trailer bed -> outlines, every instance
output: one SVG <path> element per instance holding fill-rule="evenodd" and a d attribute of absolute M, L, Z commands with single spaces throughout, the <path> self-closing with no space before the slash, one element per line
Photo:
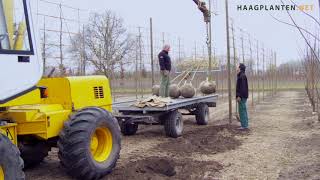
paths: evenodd
<path fill-rule="evenodd" d="M 203 96 L 199 96 L 191 98 L 184 98 L 172 99 L 172 102 L 168 103 L 165 107 L 147 107 L 141 108 L 134 106 L 135 101 L 131 101 L 115 103 L 113 105 L 113 109 L 118 112 L 139 112 L 143 114 L 147 114 L 149 112 L 165 112 L 177 109 L 182 109 L 187 107 L 190 106 L 202 103 L 208 104 L 209 107 L 215 107 L 218 97 L 217 93 L 212 95 Z"/>

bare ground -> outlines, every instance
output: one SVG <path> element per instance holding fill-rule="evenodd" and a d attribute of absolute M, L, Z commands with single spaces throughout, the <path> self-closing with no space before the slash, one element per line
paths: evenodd
<path fill-rule="evenodd" d="M 166 138 L 161 126 L 141 126 L 137 135 L 123 138 L 121 157 L 115 170 L 104 179 L 118 180 L 127 179 L 133 180 L 156 179 L 246 179 L 316 179 L 320 179 L 320 124 L 311 112 L 304 92 L 279 92 L 275 98 L 268 98 L 262 103 L 250 109 L 250 118 L 251 132 L 240 132 L 236 130 L 238 123 L 226 126 L 227 103 L 219 103 L 217 108 L 211 109 L 211 121 L 209 126 L 196 126 L 193 117 L 185 116 L 185 131 L 183 137 L 176 139 Z M 57 156 L 57 149 L 55 148 L 40 166 L 26 170 L 27 179 L 39 180 L 70 179 L 60 166 Z"/>

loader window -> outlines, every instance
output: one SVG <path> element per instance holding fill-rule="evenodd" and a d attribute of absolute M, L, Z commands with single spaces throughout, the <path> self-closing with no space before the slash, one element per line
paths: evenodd
<path fill-rule="evenodd" d="M 0 0 L 0 54 L 33 54 L 32 50 L 30 34 L 30 30 L 26 5 L 26 0 Z"/>

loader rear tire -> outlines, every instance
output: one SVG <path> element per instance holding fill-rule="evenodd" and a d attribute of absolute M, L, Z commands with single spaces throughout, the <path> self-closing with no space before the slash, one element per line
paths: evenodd
<path fill-rule="evenodd" d="M 68 174 L 74 178 L 79 179 L 93 180 L 94 179 L 100 179 L 111 172 L 115 166 L 120 154 L 121 144 L 121 135 L 119 126 L 117 120 L 106 110 L 96 107 L 89 107 L 81 110 L 72 115 L 69 121 L 66 122 L 63 129 L 60 134 L 58 144 L 59 151 L 58 155 L 62 165 Z"/>
<path fill-rule="evenodd" d="M 177 110 L 170 112 L 166 117 L 164 125 L 165 131 L 165 132 L 168 137 L 177 138 L 181 136 L 183 131 L 183 123 L 182 114 Z"/>
<path fill-rule="evenodd" d="M 196 121 L 198 125 L 207 125 L 209 121 L 209 108 L 207 104 L 199 104 L 197 108 L 196 109 L 195 113 Z"/>
<path fill-rule="evenodd" d="M 24 180 L 25 176 L 23 170 L 23 166 L 24 166 L 22 158 L 20 157 L 20 153 L 18 149 L 7 137 L 2 134 L 0 134 L 0 157 L 1 155 L 0 162 L 0 180 Z"/>

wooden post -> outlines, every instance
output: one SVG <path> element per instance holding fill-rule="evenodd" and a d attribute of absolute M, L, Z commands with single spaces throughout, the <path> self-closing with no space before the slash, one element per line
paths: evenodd
<path fill-rule="evenodd" d="M 62 5 L 60 2 L 59 6 L 60 12 L 60 29 L 59 42 L 60 58 L 60 71 L 61 75 L 65 76 L 63 75 L 65 75 L 64 72 L 65 74 L 64 70 L 63 57 L 63 41 L 62 43 L 63 37 L 63 32 L 62 34 L 63 28 L 62 13 Z"/>
<path fill-rule="evenodd" d="M 139 75 L 138 68 L 138 58 L 139 60 L 138 49 L 139 46 L 140 45 L 136 44 L 136 51 L 135 66 L 135 84 L 136 92 L 135 90 L 136 94 L 136 99 L 138 99 L 138 73 Z M 138 42 L 139 41 L 139 37 L 137 37 Z"/>
<path fill-rule="evenodd" d="M 141 27 L 138 27 L 139 33 L 139 74 L 140 78 L 138 79 L 140 79 L 139 83 L 140 87 L 139 86 L 141 95 L 142 99 L 143 97 L 143 91 L 142 82 L 143 84 L 142 75 L 142 38 L 141 31 Z"/>
<path fill-rule="evenodd" d="M 265 81 L 266 77 L 265 64 L 265 52 L 264 45 L 262 50 L 263 52 L 263 61 L 262 59 L 263 63 L 262 61 L 263 66 L 262 71 L 262 82 L 263 96 L 263 102 L 265 98 Z"/>
<path fill-rule="evenodd" d="M 150 20 L 150 49 L 151 53 L 150 51 L 151 55 L 150 53 L 151 59 L 151 67 L 152 75 L 151 73 L 152 77 L 152 86 L 153 86 L 155 82 L 154 77 L 154 61 L 153 57 L 154 59 L 153 50 L 153 21 L 151 17 Z"/>
<path fill-rule="evenodd" d="M 277 83 L 278 79 L 278 74 L 277 69 L 278 71 L 277 66 L 277 54 L 278 53 L 274 52 L 275 64 L 274 66 L 275 70 L 275 93 L 277 93 L 278 89 L 278 81 Z"/>
<path fill-rule="evenodd" d="M 259 65 L 259 43 L 257 39 L 257 68 L 256 73 L 257 71 L 256 76 L 257 86 L 258 100 L 258 104 L 260 101 L 260 80 Z"/>
<path fill-rule="evenodd" d="M 227 58 L 228 80 L 228 88 L 229 106 L 229 122 L 231 125 L 232 121 L 232 101 L 231 80 L 231 70 L 230 53 L 230 46 L 229 29 L 229 13 L 228 0 L 225 0 L 226 16 L 226 22 L 227 40 Z"/>
<path fill-rule="evenodd" d="M 195 45 L 194 49 L 195 47 L 194 52 L 194 60 L 196 63 L 197 59 L 197 44 L 195 40 Z"/>
<path fill-rule="evenodd" d="M 178 49 L 179 53 L 178 51 L 178 57 L 180 63 L 181 61 L 181 41 L 179 37 L 178 40 Z"/>
<path fill-rule="evenodd" d="M 162 46 L 166 45 L 165 44 L 165 34 L 166 33 L 162 32 Z"/>
<path fill-rule="evenodd" d="M 208 38 L 208 53 L 209 59 L 208 74 L 208 78 L 210 82 L 212 79 L 212 11 L 211 0 L 209 0 L 209 9 L 210 17 Z"/>
<path fill-rule="evenodd" d="M 233 74 L 234 78 L 233 76 L 234 82 L 234 92 L 236 95 L 236 91 L 237 75 L 237 59 L 236 50 L 235 35 L 234 27 L 234 23 L 232 20 L 232 31 L 233 47 L 234 63 L 234 70 L 233 68 L 234 72 Z M 238 111 L 238 104 L 236 100 L 235 101 L 235 110 L 237 114 Z"/>
<path fill-rule="evenodd" d="M 83 24 L 82 31 L 82 75 L 86 75 L 86 66 L 87 62 L 86 57 L 86 48 L 85 33 L 85 28 Z"/>
<path fill-rule="evenodd" d="M 253 68 L 253 59 L 252 44 L 250 34 L 248 36 L 249 40 L 249 44 L 250 56 L 250 62 L 251 60 L 250 64 L 247 65 L 250 66 L 251 82 L 251 96 L 252 106 L 254 106 L 254 83 L 253 79 L 254 81 L 253 75 L 254 75 L 253 71 L 254 73 Z"/>
<path fill-rule="evenodd" d="M 44 15 L 44 22 L 43 26 L 44 24 L 43 37 L 43 50 L 42 54 L 43 60 L 43 74 L 45 74 L 46 70 L 46 62 L 47 64 L 46 59 L 46 19 Z"/>
<path fill-rule="evenodd" d="M 241 44 L 242 52 L 242 63 L 245 63 L 245 58 L 244 45 L 243 31 L 244 30 L 240 29 L 241 33 L 241 42 L 242 46 Z"/>

